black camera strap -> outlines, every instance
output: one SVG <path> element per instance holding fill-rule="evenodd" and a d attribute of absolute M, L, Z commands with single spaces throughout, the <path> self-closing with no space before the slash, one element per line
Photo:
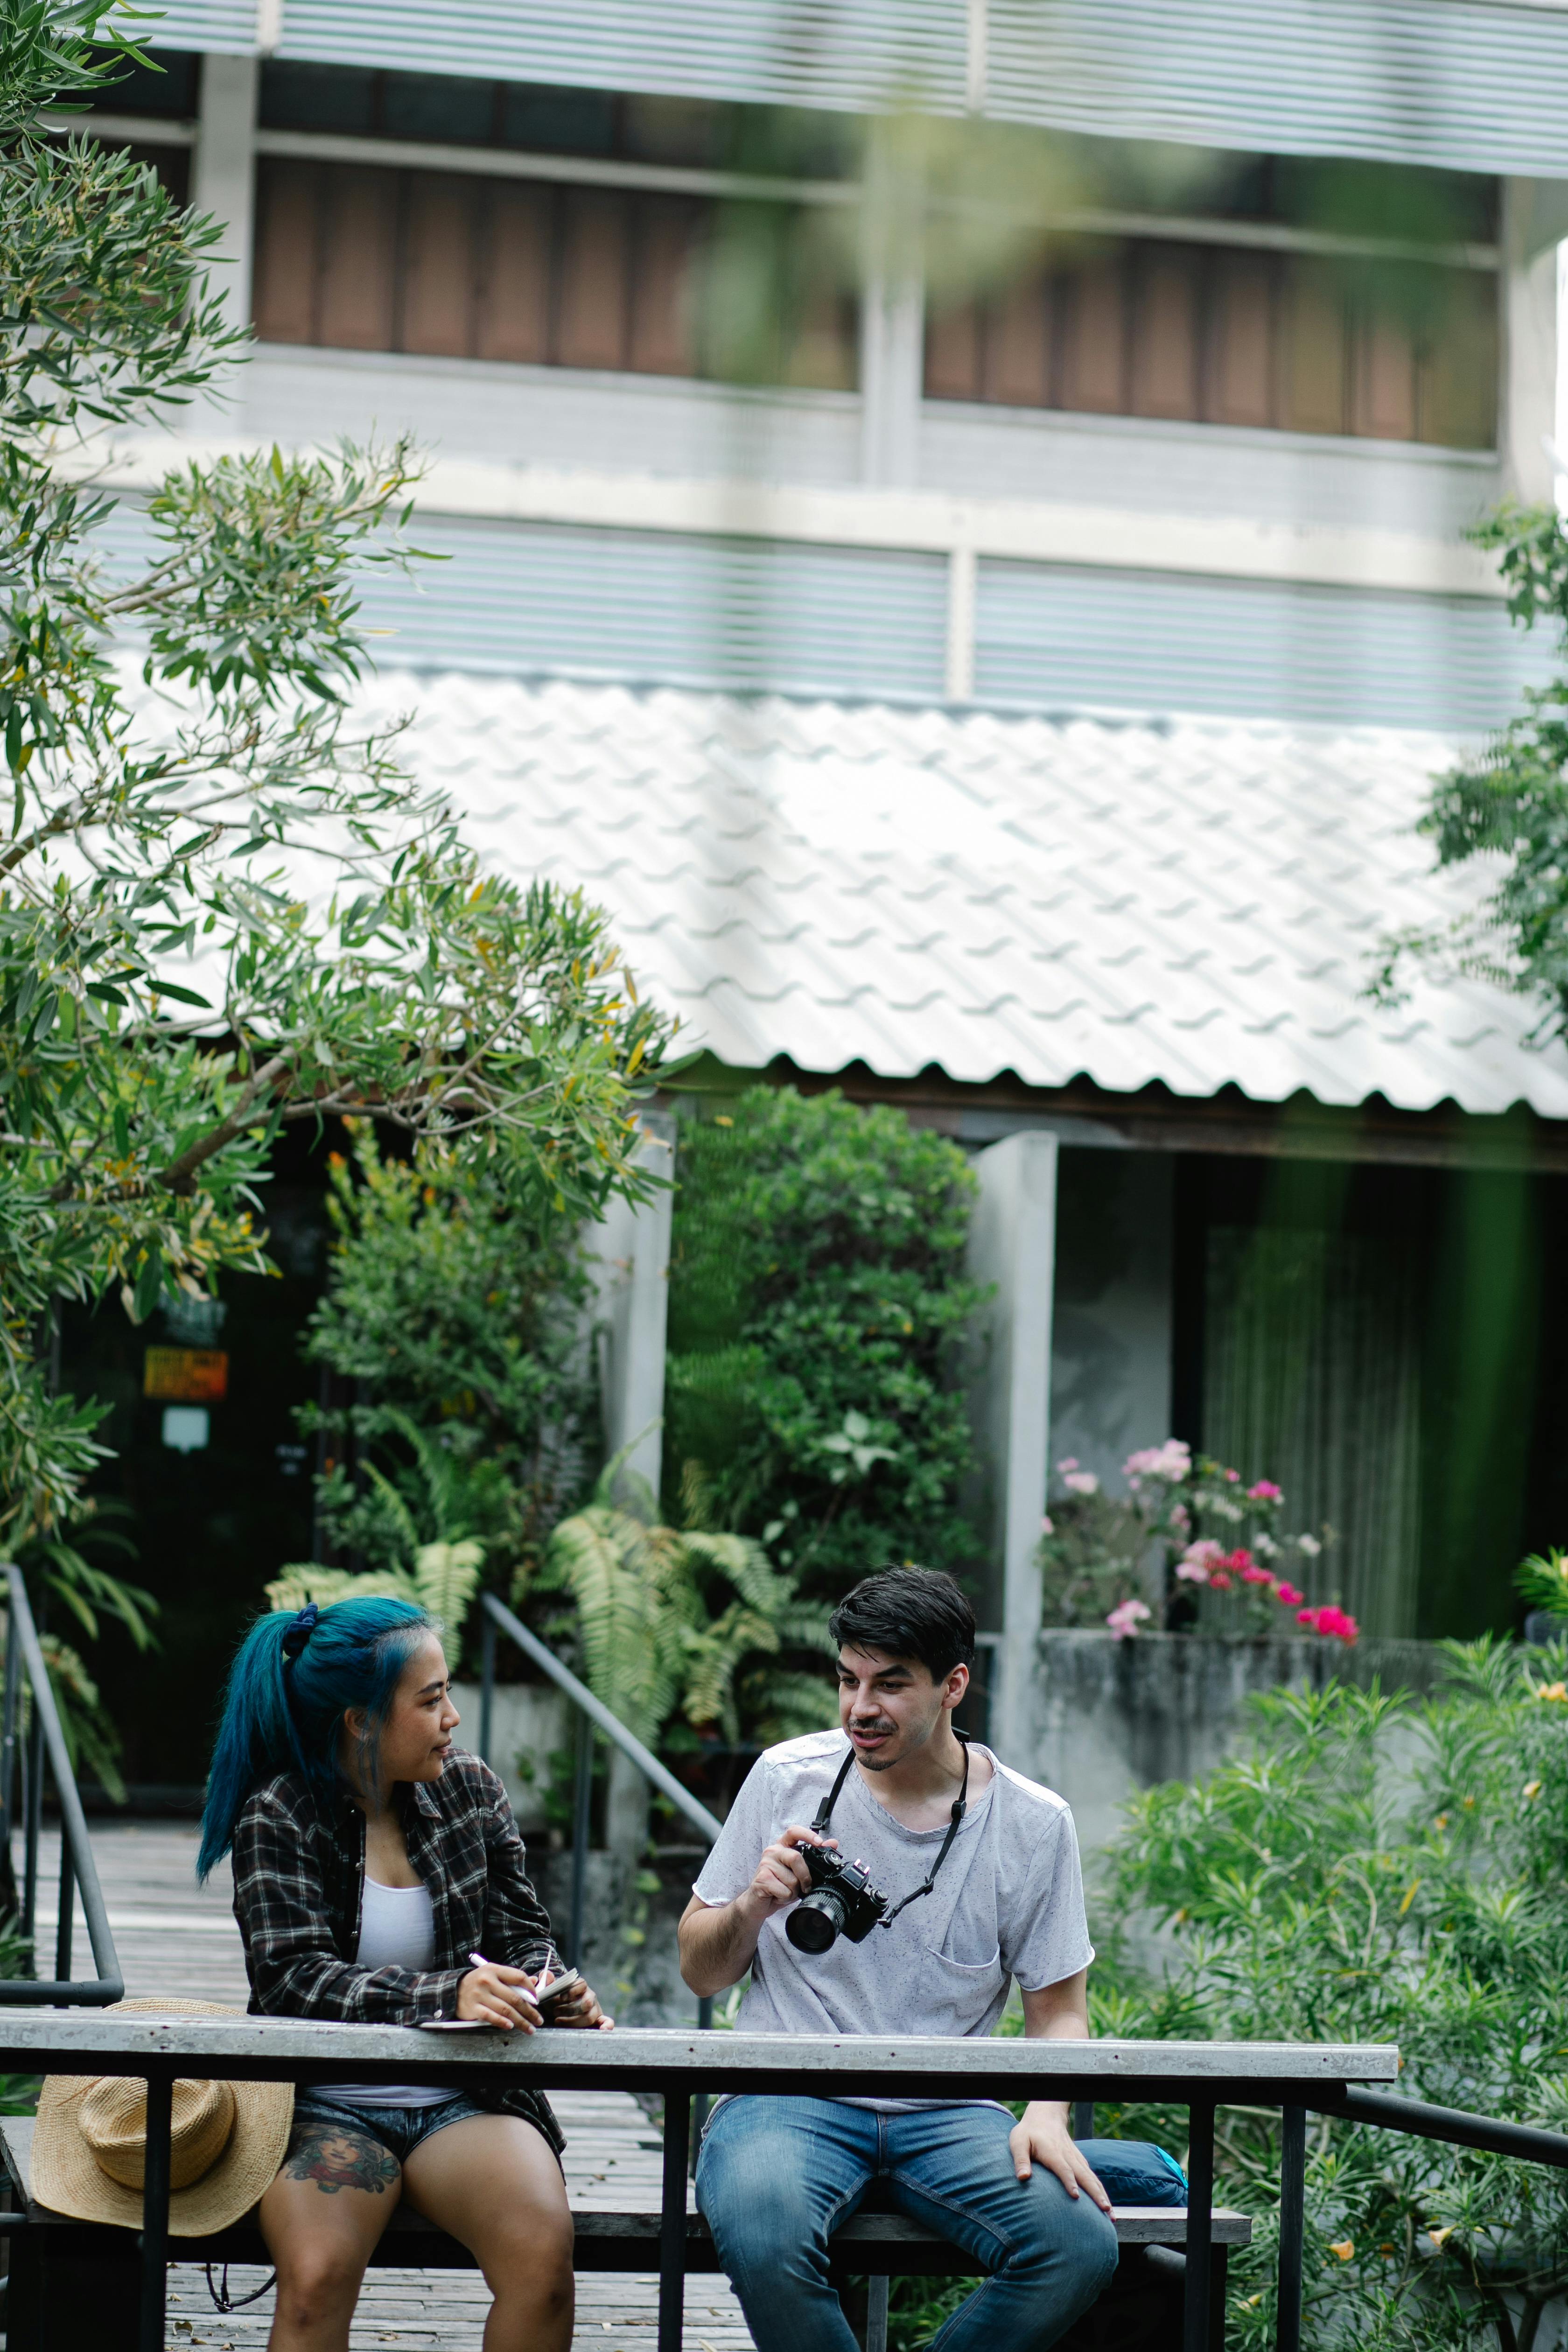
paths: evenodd
<path fill-rule="evenodd" d="M 924 1883 L 889 1909 L 878 1923 L 888 1928 L 910 1904 L 931 1893 L 966 1811 L 966 1801 L 969 1769 L 968 1737 L 955 1728 L 954 1735 L 963 1747 L 963 1774 L 960 1792 L 951 1810 L 950 1822 L 941 1848 Z M 852 1745 L 826 1797 L 822 1802 L 811 1825 L 816 1835 L 826 1835 L 834 1809 L 856 1757 Z"/>

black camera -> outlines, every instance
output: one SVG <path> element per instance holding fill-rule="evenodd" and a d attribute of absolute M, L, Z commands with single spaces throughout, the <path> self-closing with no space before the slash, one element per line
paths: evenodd
<path fill-rule="evenodd" d="M 821 1845 L 799 1846 L 813 1883 L 812 1891 L 798 1901 L 785 1923 L 786 1937 L 798 1949 L 816 1956 L 827 1951 L 841 1933 L 856 1944 L 865 1939 L 888 1908 L 889 1898 L 873 1885 L 864 1863 L 845 1861 L 836 1851 Z"/>

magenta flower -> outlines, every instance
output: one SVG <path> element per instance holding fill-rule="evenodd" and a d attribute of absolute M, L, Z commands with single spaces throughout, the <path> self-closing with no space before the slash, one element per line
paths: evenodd
<path fill-rule="evenodd" d="M 1283 1500 L 1283 1490 L 1277 1485 L 1266 1479 L 1258 1481 L 1247 1490 L 1248 1499 L 1259 1501 L 1279 1502 Z"/>
<path fill-rule="evenodd" d="M 1285 1606 L 1297 1606 L 1302 1603 L 1305 1598 L 1304 1593 L 1288 1582 L 1281 1580 L 1276 1589 L 1276 1597 Z"/>
<path fill-rule="evenodd" d="M 1251 1564 L 1238 1570 L 1241 1581 L 1252 1585 L 1266 1585 L 1272 1586 L 1273 1580 L 1269 1571 L 1255 1564 Z"/>

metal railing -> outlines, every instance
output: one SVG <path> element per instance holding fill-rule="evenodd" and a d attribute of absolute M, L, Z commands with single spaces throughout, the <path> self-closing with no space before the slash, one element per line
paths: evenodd
<path fill-rule="evenodd" d="M 55 1977 L 0 1979 L 0 2004 L 108 2006 L 123 1999 L 124 1986 L 67 1745 L 22 1574 L 13 1563 L 4 1563 L 6 1628 L 3 1709 L 0 1713 L 0 1850 L 9 1867 L 15 1819 L 20 1811 L 24 1835 L 24 1869 L 17 1906 L 17 1927 L 29 1941 L 34 1935 L 46 1758 L 59 1807 L 61 1836 Z M 76 1893 L 79 1887 L 96 1973 L 91 1979 L 73 1979 L 70 1975 Z M 21 1737 L 24 1675 L 31 1704 L 26 1740 Z"/>
<path fill-rule="evenodd" d="M 622 1722 L 510 1610 L 491 1594 L 481 1595 L 483 1652 L 478 1753 L 489 1763 L 498 1637 L 503 1633 L 569 1697 L 577 1710 L 572 1845 L 573 1862 L 568 1955 L 572 1964 L 580 1966 L 591 1814 L 595 1731 L 601 1731 L 711 1846 L 721 1833 L 721 1822 L 689 1791 Z M 704 2029 L 711 2023 L 712 2000 L 705 1996 L 698 2002 L 698 2022 Z"/>

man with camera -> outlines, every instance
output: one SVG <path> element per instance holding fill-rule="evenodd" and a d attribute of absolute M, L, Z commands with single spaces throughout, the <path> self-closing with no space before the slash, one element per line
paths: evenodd
<path fill-rule="evenodd" d="M 903 1567 L 867 1577 L 835 1612 L 842 1728 L 786 1742 L 763 1753 L 744 1782 L 680 1924 L 681 1972 L 693 1992 L 715 1995 L 752 1971 L 738 2023 L 749 2032 L 981 2035 L 991 2032 L 1017 1979 L 1029 2037 L 1087 2038 L 1089 1943 L 1076 1838 L 1067 1805 L 952 1730 L 975 1646 L 973 1611 L 950 1576 Z M 1045 2352 L 1097 2298 L 1117 2267 L 1117 2242 L 1106 2189 L 1070 2136 L 1062 2102 L 1033 2101 L 1018 2122 L 994 2102 L 742 2095 L 718 2105 L 699 2156 L 697 2195 L 760 2352 L 858 2352 L 828 2277 L 827 2240 L 879 2177 L 890 2183 L 897 2206 L 964 2249 L 986 2280 L 941 2329 L 939 2352 Z"/>

